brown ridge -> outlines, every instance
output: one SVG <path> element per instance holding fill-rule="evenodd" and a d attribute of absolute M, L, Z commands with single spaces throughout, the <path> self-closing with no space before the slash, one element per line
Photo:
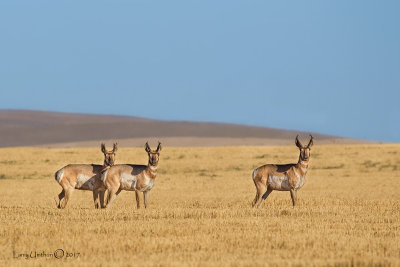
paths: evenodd
<path fill-rule="evenodd" d="M 188 146 L 227 145 L 234 145 L 241 144 L 241 139 L 245 140 L 244 145 L 257 145 L 265 139 L 272 144 L 275 139 L 279 145 L 283 139 L 285 144 L 292 144 L 294 137 L 298 134 L 304 138 L 308 138 L 308 133 L 298 131 L 284 130 L 271 128 L 222 123 L 175 121 L 165 121 L 126 116 L 100 115 L 24 110 L 0 110 L 0 147 L 31 146 L 63 146 L 59 144 L 67 144 L 75 146 L 87 146 L 87 143 L 97 142 L 107 140 L 122 140 L 122 144 L 138 144 L 134 140 L 141 140 L 155 138 L 168 140 L 183 139 Z M 312 133 L 316 140 L 329 143 L 333 140 L 346 140 L 351 143 L 351 139 L 344 139 L 327 135 Z M 174 145 L 179 145 L 179 142 L 170 141 Z"/>

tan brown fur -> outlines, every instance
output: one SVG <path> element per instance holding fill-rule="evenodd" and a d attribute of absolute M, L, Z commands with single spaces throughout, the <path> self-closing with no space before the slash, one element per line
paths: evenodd
<path fill-rule="evenodd" d="M 284 191 L 290 191 L 293 205 L 294 207 L 297 199 L 297 191 L 304 185 L 310 157 L 310 152 L 313 141 L 312 135 L 307 147 L 302 145 L 297 136 L 295 142 L 300 151 L 299 159 L 297 164 L 286 164 L 282 165 L 272 164 L 267 164 L 256 168 L 253 172 L 253 180 L 256 187 L 256 195 L 251 205 L 258 207 L 269 195 L 273 190 Z"/>
<path fill-rule="evenodd" d="M 122 164 L 113 166 L 103 173 L 101 178 L 106 188 L 108 189 L 107 206 L 112 203 L 122 190 L 135 191 L 137 208 L 140 208 L 140 201 L 139 192 L 143 192 L 144 205 L 147 209 L 148 201 L 148 195 L 155 183 L 155 179 L 157 175 L 157 171 L 159 158 L 159 153 L 161 150 L 161 143 L 159 143 L 156 150 L 151 150 L 147 142 L 144 148 L 148 154 L 148 165 Z"/>

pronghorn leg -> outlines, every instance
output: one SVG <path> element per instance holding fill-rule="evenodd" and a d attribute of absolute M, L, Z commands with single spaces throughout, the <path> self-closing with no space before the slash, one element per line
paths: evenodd
<path fill-rule="evenodd" d="M 61 209 L 61 202 L 62 200 L 65 196 L 65 192 L 64 188 L 58 196 L 59 200 L 59 202 L 57 208 Z"/>
<path fill-rule="evenodd" d="M 107 201 L 106 207 L 112 203 L 121 191 L 121 189 L 119 189 L 119 186 L 117 190 L 113 189 L 115 188 L 109 189 Z"/>
<path fill-rule="evenodd" d="M 272 190 L 268 188 L 266 191 L 259 200 L 259 204 L 258 202 L 257 207 L 267 198 L 272 191 Z"/>
<path fill-rule="evenodd" d="M 295 205 L 297 195 L 294 189 L 291 189 L 290 192 L 293 205 L 294 207 Z"/>
<path fill-rule="evenodd" d="M 269 195 L 273 190 L 268 188 L 266 192 L 264 193 L 262 197 L 262 201 L 264 201 Z"/>
<path fill-rule="evenodd" d="M 98 209 L 99 207 L 98 199 L 99 195 L 99 192 L 97 190 L 93 190 L 93 197 L 95 209 Z"/>
<path fill-rule="evenodd" d="M 147 208 L 148 202 L 148 195 L 150 191 L 147 191 L 143 192 L 144 203 L 144 207 Z"/>
<path fill-rule="evenodd" d="M 252 207 L 254 207 L 257 202 L 259 198 L 258 188 L 256 194 L 256 195 L 252 203 Z"/>
<path fill-rule="evenodd" d="M 116 196 L 118 196 L 120 194 L 121 190 L 122 189 L 118 189 L 115 195 Z"/>
<path fill-rule="evenodd" d="M 65 190 L 65 194 L 64 201 L 62 203 L 61 207 L 63 210 L 66 206 L 72 193 L 74 189 L 72 188 L 68 188 L 70 189 Z"/>
<path fill-rule="evenodd" d="M 104 201 L 105 191 L 101 191 L 99 192 L 100 206 L 101 208 L 105 208 Z"/>
<path fill-rule="evenodd" d="M 108 189 L 106 203 L 106 207 L 111 203 L 115 193 L 116 193 L 117 189 L 114 189 L 114 187 L 109 187 Z"/>
<path fill-rule="evenodd" d="M 258 184 L 260 185 L 257 188 L 258 192 L 257 190 L 257 199 L 254 205 L 258 208 L 262 201 L 263 200 L 262 197 L 267 190 L 266 186 Z"/>
<path fill-rule="evenodd" d="M 137 209 L 141 208 L 140 207 L 140 199 L 139 192 L 137 191 L 135 191 L 136 202 L 137 204 Z"/>

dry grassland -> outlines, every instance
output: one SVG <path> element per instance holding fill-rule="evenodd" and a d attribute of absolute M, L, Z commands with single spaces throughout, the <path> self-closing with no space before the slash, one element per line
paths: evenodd
<path fill-rule="evenodd" d="M 92 204 L 92 193 L 87 191 L 75 191 L 66 210 L 57 210 L 54 199 L 61 189 L 54 179 L 54 172 L 68 163 L 102 163 L 102 155 L 98 148 L 60 149 L 34 148 L 14 148 L 0 149 L 0 265 L 68 265 L 203 266 L 232 266 L 291 265 L 301 266 L 400 265 L 400 145 L 333 145 L 319 146 L 317 141 L 312 149 L 311 162 L 306 184 L 299 192 L 299 201 L 296 207 L 292 207 L 289 192 L 273 192 L 258 210 L 250 207 L 255 194 L 255 188 L 251 178 L 253 168 L 266 163 L 284 163 L 297 162 L 298 150 L 295 146 L 186 148 L 165 147 L 162 151 L 156 185 L 150 193 L 150 209 L 136 210 L 133 192 L 123 191 L 108 210 L 95 210 Z M 117 163 L 147 163 L 147 156 L 143 148 L 121 148 L 117 155 Z M 62 248 L 65 252 L 63 259 L 55 259 L 53 252 Z M 30 254 L 27 260 L 25 254 Z"/>

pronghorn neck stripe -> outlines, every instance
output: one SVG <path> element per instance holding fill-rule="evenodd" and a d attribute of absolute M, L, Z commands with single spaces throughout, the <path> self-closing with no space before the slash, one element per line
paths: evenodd
<path fill-rule="evenodd" d="M 299 162 L 298 163 L 303 166 L 308 167 L 308 161 L 304 161 L 300 159 L 299 158 Z"/>
<path fill-rule="evenodd" d="M 157 167 L 158 169 L 157 165 L 154 166 L 149 164 L 146 171 L 150 178 L 155 178 L 157 174 Z"/>
<path fill-rule="evenodd" d="M 299 161 L 297 165 L 297 168 L 304 174 L 306 174 L 308 169 L 308 161 L 302 161 L 300 158 Z"/>
<path fill-rule="evenodd" d="M 149 164 L 148 166 L 151 171 L 157 171 L 158 166 L 156 165 L 154 166 Z"/>

